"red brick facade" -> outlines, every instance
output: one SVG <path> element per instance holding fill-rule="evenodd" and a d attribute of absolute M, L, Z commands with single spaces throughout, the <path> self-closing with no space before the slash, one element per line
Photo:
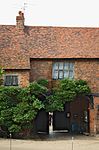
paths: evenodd
<path fill-rule="evenodd" d="M 21 87 L 25 87 L 29 85 L 30 78 L 30 74 L 29 70 L 4 70 L 6 71 L 4 75 L 4 76 L 7 75 L 17 75 L 19 80 L 18 81 L 18 85 Z"/>
<path fill-rule="evenodd" d="M 43 79 L 47 79 L 49 82 L 49 87 L 52 87 L 52 60 L 37 60 L 33 59 L 35 60 L 31 60 L 31 64 L 30 77 L 30 81 L 33 82 L 34 80 Z"/>
<path fill-rule="evenodd" d="M 49 87 L 51 88 L 57 84 L 57 81 L 52 79 L 52 67 L 53 63 L 56 59 L 62 61 L 67 61 L 71 62 L 71 60 L 74 64 L 74 78 L 77 79 L 82 79 L 87 81 L 89 85 L 92 90 L 92 93 L 99 93 L 99 28 L 80 28 L 52 27 L 36 27 L 24 26 L 24 14 L 21 12 L 19 12 L 19 16 L 16 17 L 16 22 L 17 20 L 16 26 L 1 25 L 0 28 L 0 66 L 4 68 L 6 72 L 6 74 L 18 74 L 19 78 L 19 85 L 23 87 L 28 85 L 31 81 L 37 80 L 41 78 L 44 78 L 49 80 Z M 96 114 L 99 113 L 95 105 L 99 105 L 99 97 L 95 97 L 94 103 L 95 103 L 94 109 L 90 110 L 90 133 L 99 132 L 99 120 L 97 119 L 96 118 Z"/>
<path fill-rule="evenodd" d="M 99 93 L 99 76 L 98 78 L 99 74 L 99 59 L 80 59 L 76 61 L 75 62 L 75 78 L 78 79 L 82 79 L 87 81 L 92 91 L 92 93 Z"/>
<path fill-rule="evenodd" d="M 90 133 L 93 135 L 97 133 L 99 133 L 99 107 L 98 109 L 99 105 L 99 97 L 94 97 L 94 109 L 90 109 L 89 113 L 90 111 Z"/>
<path fill-rule="evenodd" d="M 94 104 L 95 116 L 94 114 L 95 118 L 95 127 L 96 133 L 99 133 L 99 97 L 94 97 Z"/>
<path fill-rule="evenodd" d="M 74 64 L 74 78 L 77 79 L 81 79 L 86 80 L 90 87 L 92 91 L 92 93 L 99 93 L 99 76 L 98 78 L 99 72 L 99 59 L 73 59 L 69 60 L 71 59 L 67 59 L 63 60 L 61 59 L 57 61 L 61 61 L 63 62 L 65 61 L 69 62 L 73 62 Z M 53 62 L 54 62 L 57 60 L 53 59 L 31 59 L 30 66 L 31 66 L 30 75 L 30 80 L 31 82 L 35 80 L 37 80 L 41 78 L 44 78 L 49 80 L 50 87 L 53 87 L 57 81 L 52 79 L 52 68 Z"/>

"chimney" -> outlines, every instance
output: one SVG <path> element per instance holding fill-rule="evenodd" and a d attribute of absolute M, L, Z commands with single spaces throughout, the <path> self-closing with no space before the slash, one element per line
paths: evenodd
<path fill-rule="evenodd" d="M 16 17 L 16 27 L 20 29 L 24 29 L 24 19 L 25 21 L 24 17 L 24 13 L 21 11 L 19 11 L 19 15 L 17 16 Z"/>

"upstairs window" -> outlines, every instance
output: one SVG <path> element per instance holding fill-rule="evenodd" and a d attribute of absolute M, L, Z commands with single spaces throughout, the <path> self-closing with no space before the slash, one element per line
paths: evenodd
<path fill-rule="evenodd" d="M 59 79 L 70 78 L 70 79 L 74 78 L 74 64 L 69 62 L 56 62 L 54 63 L 53 64 L 53 68 L 52 75 L 53 79 Z"/>
<path fill-rule="evenodd" d="M 4 85 L 7 86 L 18 86 L 18 76 L 16 75 L 6 75 L 4 79 Z"/>
<path fill-rule="evenodd" d="M 99 112 L 99 105 L 97 105 L 97 109 Z"/>

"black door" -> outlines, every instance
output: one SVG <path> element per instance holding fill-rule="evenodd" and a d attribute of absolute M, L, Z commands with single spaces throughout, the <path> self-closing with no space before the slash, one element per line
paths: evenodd
<path fill-rule="evenodd" d="M 36 128 L 37 132 L 44 132 L 48 133 L 49 131 L 49 116 L 47 112 L 44 111 L 46 110 L 43 110 L 39 111 L 39 112 L 36 119 Z"/>
<path fill-rule="evenodd" d="M 89 101 L 88 97 L 83 96 L 81 97 L 82 96 L 78 97 L 72 102 L 71 102 L 70 106 L 71 114 L 71 122 L 70 124 L 71 128 L 71 132 L 74 133 L 78 133 L 89 132 L 89 109 L 88 111 L 89 105 Z"/>
<path fill-rule="evenodd" d="M 68 130 L 66 131 L 70 130 L 70 104 L 68 103 L 66 103 L 64 107 L 64 111 L 60 111 L 62 112 L 57 111 L 53 112 L 53 130 Z"/>

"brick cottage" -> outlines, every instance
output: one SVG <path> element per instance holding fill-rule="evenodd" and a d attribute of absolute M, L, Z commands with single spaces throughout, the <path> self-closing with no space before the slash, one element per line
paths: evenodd
<path fill-rule="evenodd" d="M 49 87 L 52 88 L 56 84 L 57 80 L 65 78 L 70 78 L 81 79 L 86 80 L 92 91 L 93 98 L 94 102 L 94 108 L 89 108 L 89 123 L 90 133 L 93 134 L 99 133 L 99 28 L 93 28 L 71 27 L 58 27 L 24 26 L 24 14 L 20 11 L 18 16 L 16 18 L 16 26 L 12 25 L 0 25 L 0 66 L 5 70 L 4 81 L 4 85 L 7 86 L 11 85 L 12 86 L 19 86 L 23 87 L 27 86 L 31 82 L 43 78 L 48 79 L 49 83 Z"/>

